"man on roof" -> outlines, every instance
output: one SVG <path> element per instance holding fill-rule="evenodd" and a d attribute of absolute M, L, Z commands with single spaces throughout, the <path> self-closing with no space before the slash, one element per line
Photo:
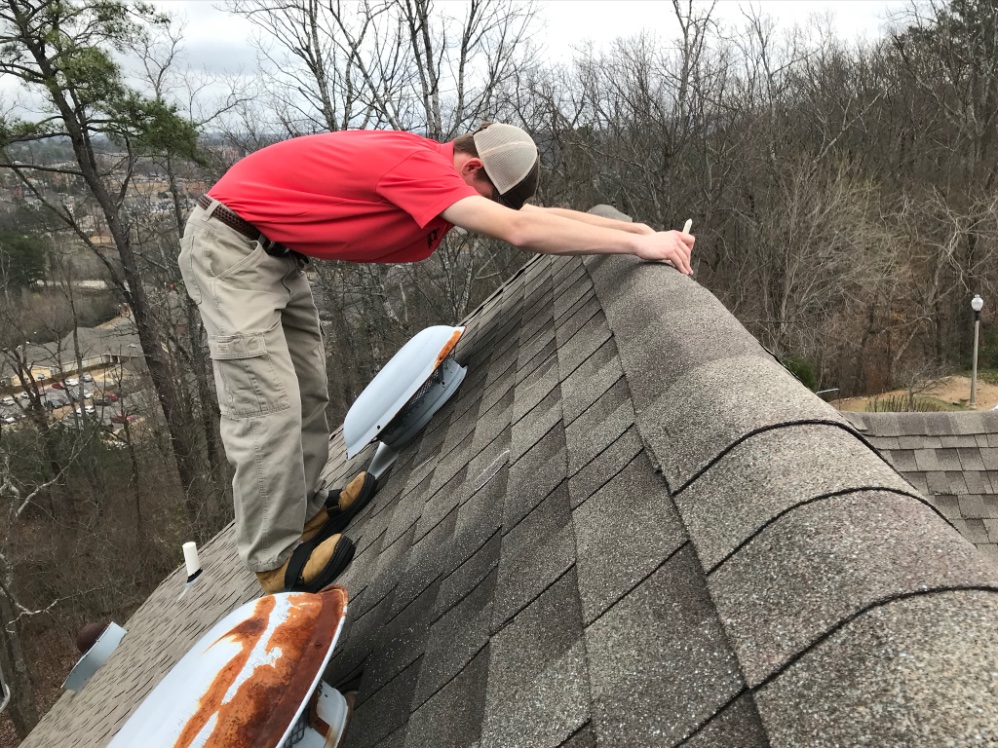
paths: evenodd
<path fill-rule="evenodd" d="M 486 123 L 473 133 L 443 144 L 411 133 L 383 131 L 343 131 L 296 138 L 269 146 L 240 160 L 200 199 L 187 223 L 178 260 L 188 293 L 198 306 L 207 333 L 221 415 L 221 434 L 227 458 L 235 469 L 233 481 L 237 551 L 267 593 L 292 590 L 315 591 L 331 583 L 349 564 L 355 548 L 341 532 L 376 489 L 374 477 L 362 472 L 340 491 L 326 491 L 319 479 L 328 456 L 327 387 L 324 350 L 316 308 L 303 269 L 310 258 L 385 263 L 413 262 L 427 258 L 454 226 L 503 240 L 523 250 L 547 254 L 631 254 L 647 260 L 665 260 L 689 275 L 693 236 L 675 231 L 657 232 L 642 224 L 626 223 L 569 210 L 526 205 L 536 190 L 541 166 L 537 149 L 529 134 L 512 125 Z"/>

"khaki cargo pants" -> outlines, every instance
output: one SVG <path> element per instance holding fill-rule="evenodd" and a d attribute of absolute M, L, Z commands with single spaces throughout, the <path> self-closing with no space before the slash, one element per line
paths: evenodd
<path fill-rule="evenodd" d="M 210 216 L 218 204 L 214 200 L 207 210 L 196 206 L 186 225 L 178 263 L 188 292 L 198 307 L 207 333 L 221 415 L 221 435 L 228 461 L 235 469 L 233 484 L 237 552 L 252 572 L 279 568 L 299 543 L 304 522 L 318 512 L 326 496 L 318 484 L 328 455 L 328 428 L 325 413 L 328 397 L 324 350 L 317 313 L 307 278 L 295 258 L 269 256 L 261 246 Z"/>

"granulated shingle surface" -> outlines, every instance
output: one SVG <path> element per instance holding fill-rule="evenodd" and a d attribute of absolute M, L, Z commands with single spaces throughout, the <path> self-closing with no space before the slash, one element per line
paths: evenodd
<path fill-rule="evenodd" d="M 839 414 L 802 387 L 704 288 L 665 265 L 623 257 L 536 257 L 464 321 L 468 329 L 455 350 L 469 372 L 454 398 L 400 456 L 375 497 L 346 530 L 359 546 L 354 563 L 341 579 L 351 598 L 344 632 L 325 676 L 331 683 L 360 690 L 347 741 L 349 748 L 506 748 L 849 746 L 981 745 L 996 741 L 997 610 L 994 560 L 978 552 L 998 545 L 998 423 L 988 414 L 951 414 L 945 423 L 928 415 L 891 422 L 883 431 Z M 124 643 L 81 694 L 63 696 L 24 744 L 30 748 L 105 745 L 172 664 L 223 614 L 258 594 L 255 580 L 239 567 L 229 527 L 202 550 L 204 577 L 180 603 L 183 569 L 177 569 L 129 620 Z M 371 461 L 373 447 L 347 461 L 340 433 L 335 434 L 324 476 L 339 487 Z M 864 441 L 864 435 L 901 472 L 901 476 Z M 930 482 L 943 493 L 922 497 Z"/>

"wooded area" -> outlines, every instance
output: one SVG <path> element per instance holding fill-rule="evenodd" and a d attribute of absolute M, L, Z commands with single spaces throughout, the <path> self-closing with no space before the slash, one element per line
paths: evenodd
<path fill-rule="evenodd" d="M 586 208 L 605 202 L 657 228 L 678 228 L 691 217 L 696 235 L 695 279 L 716 294 L 748 328 L 812 387 L 838 387 L 843 395 L 878 392 L 970 366 L 974 292 L 995 300 L 998 238 L 998 6 L 991 0 L 916 3 L 887 36 L 863 46 L 818 25 L 777 34 L 774 21 L 746 9 L 738 28 L 722 28 L 710 3 L 671 2 L 681 33 L 667 39 L 639 33 L 556 66 L 545 59 L 532 4 L 508 0 L 470 0 L 459 5 L 421 0 L 229 0 L 228 7 L 261 30 L 260 67 L 251 77 L 215 78 L 183 69 L 181 32 L 150 8 L 114 0 L 4 0 L 0 5 L 0 75 L 18 80 L 26 100 L 0 106 L 0 176 L 5 194 L 0 217 L 0 349 L 26 418 L 0 428 L 0 667 L 13 689 L 7 745 L 26 733 L 54 700 L 73 661 L 75 633 L 87 620 L 124 620 L 179 560 L 183 540 L 207 540 L 231 519 L 229 472 L 218 440 L 218 412 L 198 312 L 184 293 L 174 256 L 193 200 L 237 158 L 278 139 L 343 128 L 398 128 L 446 141 L 490 119 L 518 124 L 533 134 L 543 154 L 539 204 Z M 319 262 L 312 279 L 326 334 L 331 394 L 330 423 L 336 425 L 378 368 L 414 333 L 432 323 L 456 324 L 528 258 L 493 241 L 453 232 L 431 259 L 410 267 Z M 153 394 L 141 428 L 125 426 L 123 447 L 108 442 L 87 415 L 73 428 L 53 418 L 25 355 L 26 343 L 53 341 L 122 307 L 129 311 L 145 365 L 137 376 Z M 983 367 L 998 367 L 998 339 L 990 330 L 992 304 L 984 309 Z M 74 282 L 82 278 L 106 281 L 110 291 L 86 297 Z"/>

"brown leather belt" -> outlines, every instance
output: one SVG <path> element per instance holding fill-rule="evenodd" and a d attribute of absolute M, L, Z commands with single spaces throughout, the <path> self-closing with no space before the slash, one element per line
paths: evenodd
<path fill-rule="evenodd" d="M 285 246 L 270 240 L 252 224 L 219 202 L 212 214 L 211 218 L 218 220 L 252 241 L 259 241 L 267 254 L 277 257 L 290 257 L 302 264 L 306 264 L 310 261 L 308 257 Z M 204 209 L 208 209 L 211 205 L 213 199 L 203 194 L 197 198 L 197 205 Z"/>

